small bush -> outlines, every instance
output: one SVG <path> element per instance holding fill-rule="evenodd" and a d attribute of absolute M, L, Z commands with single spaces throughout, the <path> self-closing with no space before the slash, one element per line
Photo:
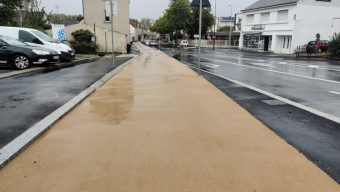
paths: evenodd
<path fill-rule="evenodd" d="M 70 42 L 71 44 L 74 48 L 76 52 L 76 53 L 80 53 L 85 54 L 94 53 L 98 48 L 98 46 L 95 47 L 95 43 L 93 41 L 92 43 L 92 38 L 94 35 L 91 31 L 87 30 L 80 29 L 72 33 L 74 40 Z"/>
<path fill-rule="evenodd" d="M 329 45 L 330 46 L 329 51 L 330 51 L 332 56 L 340 56 L 340 33 L 334 33 L 332 37 L 331 38 Z"/>

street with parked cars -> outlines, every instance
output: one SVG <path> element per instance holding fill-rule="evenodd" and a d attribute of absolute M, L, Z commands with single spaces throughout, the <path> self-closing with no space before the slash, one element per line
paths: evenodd
<path fill-rule="evenodd" d="M 34 64 L 42 65 L 45 64 L 58 63 L 61 61 L 70 61 L 75 59 L 75 52 L 70 44 L 66 40 L 62 41 L 54 39 L 48 35 L 40 31 L 34 29 L 15 27 L 0 27 L 0 67 L 4 66 L 7 67 L 14 67 L 19 70 L 26 69 L 30 67 Z"/>

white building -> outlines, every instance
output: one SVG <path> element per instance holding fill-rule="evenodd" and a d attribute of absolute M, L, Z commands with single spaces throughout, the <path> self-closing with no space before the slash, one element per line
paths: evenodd
<path fill-rule="evenodd" d="M 340 32 L 340 0 L 260 0 L 240 12 L 236 18 L 236 28 L 241 31 L 239 49 L 244 49 L 260 51 L 270 51 L 275 53 L 290 54 L 294 53 L 296 47 L 307 44 L 308 42 L 316 39 L 316 34 L 320 34 L 322 40 L 329 40 L 332 35 L 336 32 Z"/>
<path fill-rule="evenodd" d="M 228 26 L 229 27 L 234 27 L 234 17 L 216 17 L 215 22 L 217 32 L 220 28 Z"/>

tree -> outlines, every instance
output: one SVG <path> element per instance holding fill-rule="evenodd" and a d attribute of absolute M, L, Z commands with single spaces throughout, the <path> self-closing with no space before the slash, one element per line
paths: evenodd
<path fill-rule="evenodd" d="M 340 56 L 340 33 L 334 33 L 330 40 L 329 46 L 330 46 L 329 52 L 330 51 L 332 56 Z"/>
<path fill-rule="evenodd" d="M 207 33 L 209 29 L 211 29 L 214 24 L 215 20 L 214 16 L 211 14 L 211 10 L 209 9 L 203 9 L 202 14 L 202 36 L 203 36 Z M 190 25 L 189 31 L 188 29 L 188 33 L 192 38 L 195 34 L 199 34 L 199 8 L 194 7 L 192 11 L 192 15 L 193 15 L 189 27 Z"/>
<path fill-rule="evenodd" d="M 192 19 L 192 14 L 189 0 L 171 0 L 169 7 L 169 8 L 166 12 L 167 21 L 171 30 L 176 32 L 177 31 L 184 30 L 182 31 L 187 31 L 189 26 Z"/>
<path fill-rule="evenodd" d="M 169 7 L 164 13 L 164 15 L 157 20 L 151 28 L 152 30 L 157 32 L 163 34 L 181 31 L 181 30 L 186 31 L 188 30 L 188 26 L 189 26 L 192 19 L 192 12 L 191 12 L 189 0 L 171 0 Z"/>
<path fill-rule="evenodd" d="M 141 26 L 145 29 L 150 29 L 150 28 L 152 25 L 151 19 L 149 18 L 142 18 L 140 22 Z"/>
<path fill-rule="evenodd" d="M 161 34 L 163 34 L 172 33 L 173 31 L 170 27 L 168 20 L 166 19 L 168 19 L 165 15 L 161 17 L 157 20 L 156 21 L 151 27 L 150 29 L 153 31 L 157 32 Z"/>
<path fill-rule="evenodd" d="M 0 0 L 0 25 L 5 26 L 16 26 L 17 24 L 17 19 L 16 21 L 17 15 L 17 10 L 22 4 L 22 0 Z"/>
<path fill-rule="evenodd" d="M 230 26 L 225 26 L 220 28 L 216 31 L 219 32 L 229 32 L 230 30 Z"/>
<path fill-rule="evenodd" d="M 40 1 L 36 0 L 25 0 L 23 4 L 22 3 L 22 8 L 23 26 L 28 28 L 32 28 L 36 29 L 41 30 L 49 29 L 50 27 L 47 20 L 47 14 L 45 10 L 45 8 L 40 8 Z"/>
<path fill-rule="evenodd" d="M 54 14 L 52 13 L 48 15 L 47 18 L 49 22 L 49 23 L 56 24 L 65 24 L 65 21 L 70 21 L 79 22 L 84 19 L 82 15 L 74 15 L 58 14 Z"/>

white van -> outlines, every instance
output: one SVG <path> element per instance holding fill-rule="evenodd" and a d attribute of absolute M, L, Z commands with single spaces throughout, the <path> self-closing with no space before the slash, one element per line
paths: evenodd
<path fill-rule="evenodd" d="M 73 49 L 69 46 L 65 44 L 58 40 L 53 39 L 53 38 L 46 34 L 40 31 L 33 29 L 26 28 L 12 27 L 6 27 L 0 26 L 0 35 L 14 38 L 26 43 L 32 46 L 37 46 L 46 48 L 51 49 L 55 51 L 57 51 L 60 56 L 61 60 L 70 60 L 74 59 L 75 55 L 75 53 Z"/>

